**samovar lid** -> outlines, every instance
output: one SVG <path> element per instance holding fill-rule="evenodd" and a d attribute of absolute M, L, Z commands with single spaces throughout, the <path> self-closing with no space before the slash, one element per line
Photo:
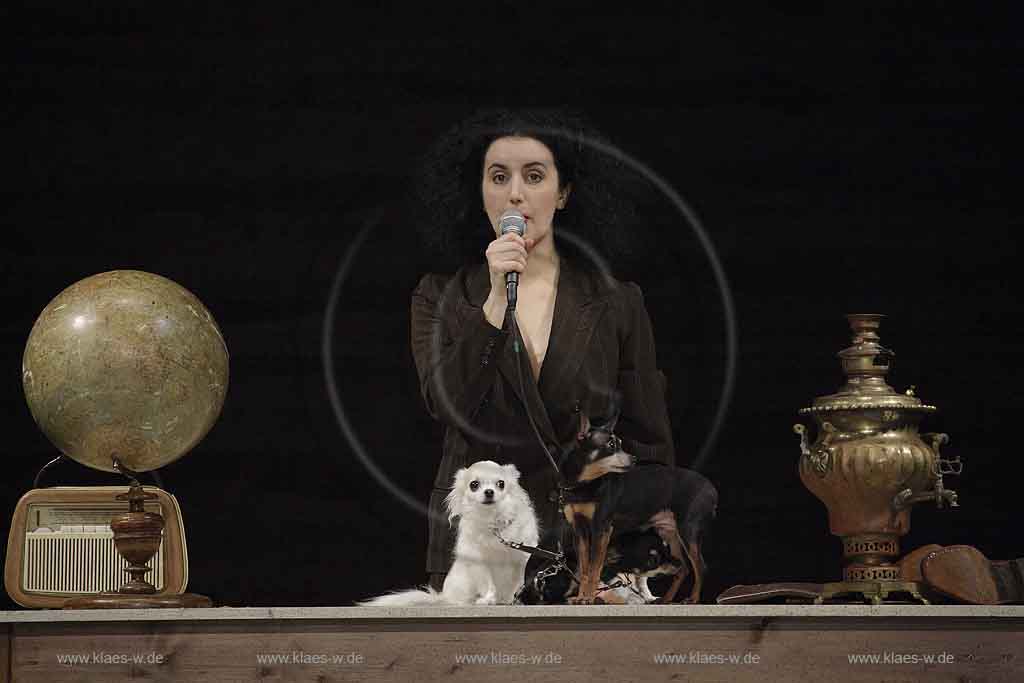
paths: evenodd
<path fill-rule="evenodd" d="M 810 413 L 839 410 L 858 410 L 894 408 L 934 413 L 936 406 L 926 405 L 913 395 L 913 388 L 902 394 L 897 392 L 884 380 L 895 356 L 894 352 L 881 345 L 878 330 L 881 320 L 885 316 L 881 314 L 847 314 L 847 318 L 853 334 L 851 346 L 837 353 L 847 381 L 837 393 L 816 398 L 810 408 L 801 409 L 799 413 Z"/>

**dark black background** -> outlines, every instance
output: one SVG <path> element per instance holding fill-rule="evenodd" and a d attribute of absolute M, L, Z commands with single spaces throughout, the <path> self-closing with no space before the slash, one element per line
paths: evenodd
<path fill-rule="evenodd" d="M 32 323 L 48 301 L 66 286 L 98 271 L 133 267 L 169 277 L 197 294 L 219 322 L 231 352 L 231 383 L 221 420 L 193 453 L 162 470 L 165 485 L 182 504 L 190 552 L 190 589 L 225 605 L 335 605 L 422 581 L 427 522 L 370 477 L 343 436 L 329 404 L 320 345 L 328 296 L 340 262 L 361 228 L 373 224 L 339 295 L 333 352 L 340 395 L 362 442 L 396 485 L 425 501 L 439 457 L 441 429 L 424 413 L 408 346 L 408 294 L 428 265 L 415 247 L 405 193 L 414 157 L 450 124 L 487 104 L 572 105 L 586 110 L 616 144 L 669 182 L 702 218 L 729 278 L 740 334 L 736 391 L 721 437 L 705 469 L 721 492 L 720 516 L 706 551 L 713 570 L 704 599 L 737 582 L 838 579 L 841 546 L 829 533 L 825 509 L 797 479 L 796 410 L 842 384 L 835 352 L 848 345 L 847 312 L 885 312 L 881 340 L 898 354 L 890 382 L 941 408 L 924 428 L 952 435 L 946 451 L 967 461 L 963 477 L 946 481 L 960 493 L 960 509 L 917 508 L 905 545 L 972 543 L 992 557 L 1023 556 L 1018 470 L 1020 358 L 1018 138 L 1022 48 L 1013 15 L 951 3 L 887 3 L 887 7 L 789 15 L 775 10 L 630 7 L 612 15 L 593 3 L 482 3 L 457 13 L 420 6 L 358 10 L 324 7 L 149 8 L 148 3 L 51 3 L 6 11 L 7 43 L 0 353 L 3 523 L 54 449 L 38 431 L 23 399 L 19 362 Z M 620 273 L 641 283 L 655 328 L 680 463 L 690 462 L 705 437 L 722 390 L 725 334 L 720 295 L 694 232 L 666 201 L 646 206 L 651 267 Z M 70 462 L 51 474 L 49 484 L 117 481 Z"/>

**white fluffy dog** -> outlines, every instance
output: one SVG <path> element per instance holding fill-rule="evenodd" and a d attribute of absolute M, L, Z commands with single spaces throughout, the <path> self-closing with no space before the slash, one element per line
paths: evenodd
<path fill-rule="evenodd" d="M 536 515 L 528 494 L 518 483 L 520 473 L 513 464 L 500 465 L 492 461 L 479 461 L 455 473 L 452 489 L 445 500 L 449 523 L 459 519 L 453 562 L 440 593 L 428 587 L 396 592 L 358 603 L 362 606 L 388 606 L 492 604 L 511 604 L 516 592 L 522 584 L 529 554 L 507 547 L 495 535 L 495 531 L 505 540 L 536 546 L 539 540 L 539 530 Z"/>

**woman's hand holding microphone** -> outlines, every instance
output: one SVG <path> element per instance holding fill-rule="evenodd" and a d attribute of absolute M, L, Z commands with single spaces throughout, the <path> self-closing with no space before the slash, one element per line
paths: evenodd
<path fill-rule="evenodd" d="M 524 238 L 512 231 L 499 237 L 490 243 L 485 252 L 488 264 L 491 285 L 490 292 L 483 305 L 483 311 L 486 319 L 492 326 L 501 329 L 507 309 L 506 285 L 506 273 L 513 272 L 523 273 L 526 267 L 528 256 L 536 242 L 531 238 Z"/>

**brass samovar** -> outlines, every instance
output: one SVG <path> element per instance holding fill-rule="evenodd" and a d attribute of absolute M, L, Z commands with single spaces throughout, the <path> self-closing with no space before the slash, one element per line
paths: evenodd
<path fill-rule="evenodd" d="M 895 354 L 880 345 L 877 332 L 882 314 L 852 314 L 847 316 L 853 333 L 852 345 L 838 353 L 847 382 L 837 393 L 815 399 L 811 407 L 800 409 L 799 414 L 813 416 L 818 428 L 816 438 L 810 446 L 806 426 L 797 423 L 793 428 L 800 436 L 799 476 L 805 485 L 828 508 L 831 533 L 843 539 L 843 582 L 826 584 L 819 601 L 846 594 L 858 594 L 878 604 L 892 593 L 908 593 L 922 602 L 919 583 L 902 578 L 898 562 L 900 551 L 899 539 L 909 531 L 911 507 L 916 503 L 931 501 L 941 508 L 946 504 L 957 507 L 957 494 L 944 486 L 943 475 L 961 473 L 961 461 L 942 459 L 938 449 L 949 440 L 947 434 L 918 434 L 920 420 L 937 410 L 914 396 L 913 387 L 903 394 L 898 393 L 884 380 Z"/>

